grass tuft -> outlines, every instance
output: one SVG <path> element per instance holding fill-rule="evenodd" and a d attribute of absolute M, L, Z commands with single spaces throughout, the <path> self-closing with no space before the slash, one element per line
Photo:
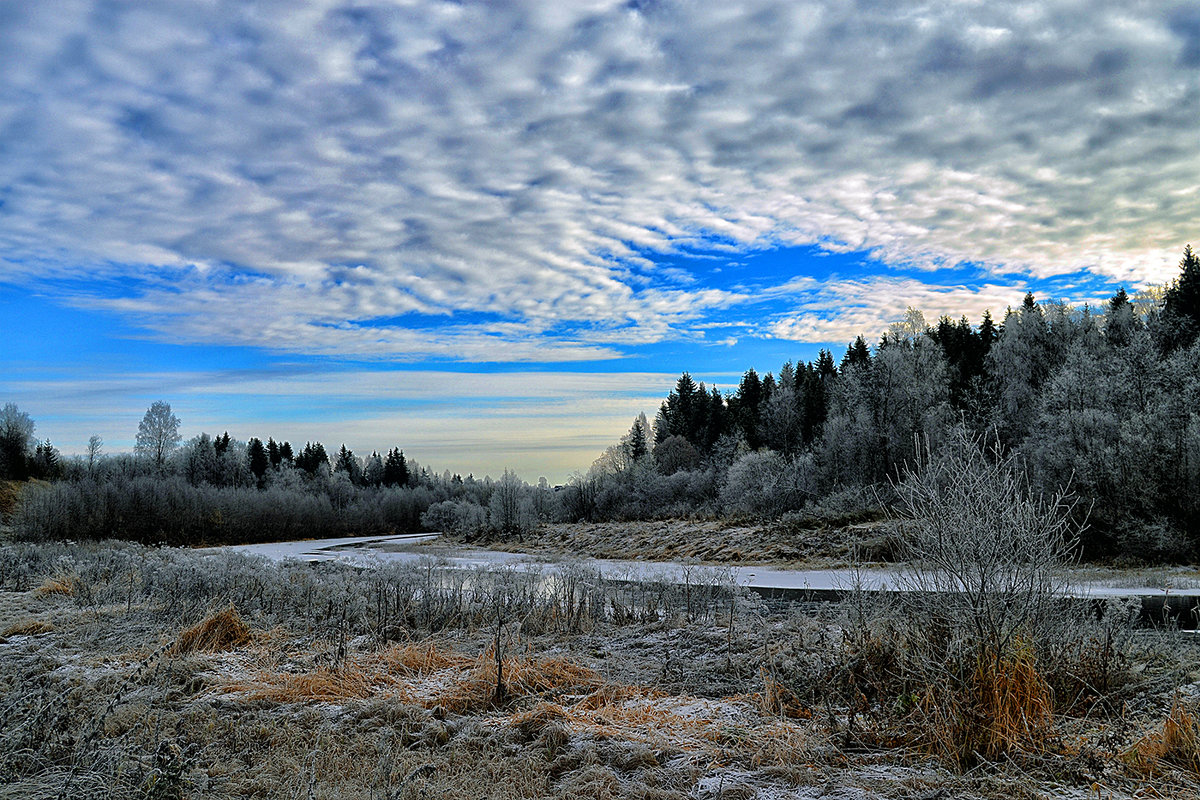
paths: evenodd
<path fill-rule="evenodd" d="M 6 637 L 28 635 L 35 635 L 54 631 L 53 625 L 41 620 L 29 619 L 12 624 L 0 632 L 0 637 Z"/>
<path fill-rule="evenodd" d="M 965 687 L 955 692 L 948 705 L 935 710 L 923 703 L 935 747 L 964 765 L 969 765 L 979 758 L 996 759 L 1012 752 L 1039 752 L 1043 750 L 1053 723 L 1053 693 L 1031 650 L 1022 648 L 1003 658 L 984 655 L 978 659 L 975 669 Z"/>
<path fill-rule="evenodd" d="M 230 605 L 210 615 L 203 620 L 183 631 L 175 644 L 171 649 L 172 653 L 180 654 L 196 652 L 218 652 L 231 650 L 251 642 L 251 631 L 234 606 Z"/>
<path fill-rule="evenodd" d="M 427 640 L 423 642 L 393 645 L 380 652 L 379 656 L 390 672 L 401 674 L 422 676 L 445 669 L 466 667 L 474 662 L 470 657 L 437 647 L 435 643 Z"/>
<path fill-rule="evenodd" d="M 68 575 L 64 576 L 55 576 L 47 577 L 40 586 L 35 589 L 35 594 L 39 596 L 58 595 L 71 596 L 75 594 L 78 580 L 75 576 Z"/>
<path fill-rule="evenodd" d="M 1168 715 L 1159 728 L 1149 733 L 1137 742 L 1125 754 L 1126 760 L 1136 768 L 1149 773 L 1161 772 L 1164 765 L 1173 765 L 1200 774 L 1200 721 L 1182 705 L 1176 696 Z"/>
<path fill-rule="evenodd" d="M 502 672 L 503 697 L 511 701 L 519 698 L 566 691 L 591 691 L 603 685 L 603 679 L 596 671 L 560 657 L 533 658 L 515 656 L 503 659 Z M 477 658 L 472 669 L 452 686 L 440 699 L 440 705 L 453 712 L 462 713 L 490 708 L 496 704 L 497 675 L 494 651 L 490 648 Z"/>
<path fill-rule="evenodd" d="M 271 675 L 264 686 L 253 691 L 246 698 L 252 700 L 266 700 L 282 703 L 325 702 L 334 703 L 352 699 L 365 699 L 371 696 L 374 690 L 372 682 L 363 670 L 352 665 L 344 665 L 339 669 L 322 669 L 300 674 L 280 673 Z"/>

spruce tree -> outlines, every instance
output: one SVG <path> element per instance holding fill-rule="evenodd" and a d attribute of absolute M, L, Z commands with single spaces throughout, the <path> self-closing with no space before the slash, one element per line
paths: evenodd
<path fill-rule="evenodd" d="M 1159 339 L 1161 348 L 1167 353 L 1193 344 L 1200 330 L 1200 259 L 1188 244 L 1185 248 L 1180 264 L 1180 274 L 1167 290 L 1164 299 L 1163 312 L 1160 320 Z"/>
<path fill-rule="evenodd" d="M 261 440 L 256 437 L 249 440 L 247 450 L 247 464 L 250 471 L 255 477 L 257 481 L 261 482 L 270 464 L 269 455 Z"/>

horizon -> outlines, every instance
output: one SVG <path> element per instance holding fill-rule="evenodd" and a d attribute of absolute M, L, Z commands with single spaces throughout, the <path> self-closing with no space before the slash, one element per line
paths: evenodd
<path fill-rule="evenodd" d="M 1095 3 L 1084 16 L 1065 3 L 949 6 L 749 2 L 715 8 L 635 2 L 374 5 L 334 2 L 132 6 L 80 0 L 64 5 L 14 4 L 0 13 L 0 318 L 5 320 L 0 402 L 16 402 L 64 454 L 78 454 L 99 433 L 108 453 L 130 451 L 143 412 L 156 399 L 172 404 L 186 440 L 202 432 L 347 446 L 360 456 L 397 447 L 427 468 L 481 476 L 510 468 L 530 483 L 583 471 L 644 412 L 652 417 L 682 371 L 729 391 L 748 367 L 765 374 L 829 348 L 837 359 L 857 334 L 872 342 L 911 305 L 933 321 L 992 312 L 997 321 L 1027 293 L 1081 305 L 1170 280 L 1200 213 L 1196 113 L 1200 108 L 1200 15 L 1182 6 L 1132 16 L 1121 3 Z"/>

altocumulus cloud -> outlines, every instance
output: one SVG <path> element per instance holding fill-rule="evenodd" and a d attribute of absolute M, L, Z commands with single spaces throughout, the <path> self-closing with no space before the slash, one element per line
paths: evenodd
<path fill-rule="evenodd" d="M 1164 278 L 1200 215 L 1200 14 L 1190 4 L 1110 2 L 602 2 L 283 2 L 132 3 L 63 1 L 0 5 L 0 279 L 125 313 L 162 340 L 246 344 L 306 353 L 526 361 L 608 359 L 639 343 L 701 336 L 717 322 L 744 321 L 743 335 L 848 339 L 847 322 L 871 328 L 909 302 L 1008 299 L 1001 285 L 1085 271 L 1132 284 Z M 892 302 L 871 305 L 837 281 L 817 287 L 829 313 L 762 321 L 754 306 L 764 293 L 717 286 L 703 269 L 662 269 L 653 255 L 716 243 L 735 252 L 797 244 L 868 252 L 887 265 L 926 269 L 921 280 L 891 280 Z M 986 277 L 971 289 L 936 288 L 941 270 L 967 260 Z M 764 292 L 810 292 L 813 284 L 792 280 Z M 108 292 L 97 280 L 131 282 L 125 292 Z"/>

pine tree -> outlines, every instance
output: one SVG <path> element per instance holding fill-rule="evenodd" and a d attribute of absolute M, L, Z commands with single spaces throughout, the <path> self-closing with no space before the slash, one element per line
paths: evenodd
<path fill-rule="evenodd" d="M 384 463 L 383 478 L 383 485 L 391 487 L 403 487 L 409 483 L 409 472 L 403 451 L 393 448 L 387 455 Z"/>
<path fill-rule="evenodd" d="M 636 462 L 645 457 L 648 453 L 648 449 L 646 432 L 643 426 L 644 414 L 634 421 L 627 438 L 627 452 L 630 460 Z"/>
<path fill-rule="evenodd" d="M 361 478 L 361 469 L 358 461 L 353 454 L 343 443 L 337 457 L 334 467 L 334 472 L 344 472 L 350 478 L 351 482 L 356 484 L 360 482 Z"/>
<path fill-rule="evenodd" d="M 1159 328 L 1159 342 L 1165 353 L 1191 345 L 1200 333 L 1200 259 L 1188 244 L 1185 248 L 1180 264 L 1180 274 L 1166 291 Z"/>
<path fill-rule="evenodd" d="M 269 455 L 261 440 L 255 437 L 249 440 L 247 450 L 247 466 L 258 482 L 261 482 L 270 464 Z"/>
<path fill-rule="evenodd" d="M 269 464 L 274 468 L 279 468 L 281 461 L 280 447 L 270 436 L 266 447 Z"/>
<path fill-rule="evenodd" d="M 866 341 L 861 334 L 849 346 L 846 353 L 843 357 L 840 367 L 843 373 L 850 367 L 864 367 L 870 364 L 870 352 Z"/>
<path fill-rule="evenodd" d="M 986 356 L 999 334 L 989 310 L 985 310 L 979 329 L 979 334 L 983 356 Z"/>

